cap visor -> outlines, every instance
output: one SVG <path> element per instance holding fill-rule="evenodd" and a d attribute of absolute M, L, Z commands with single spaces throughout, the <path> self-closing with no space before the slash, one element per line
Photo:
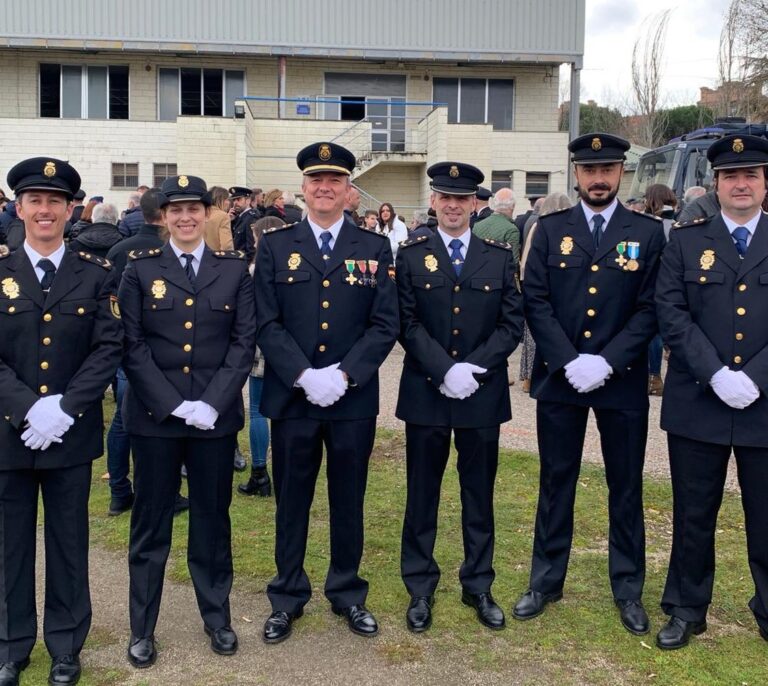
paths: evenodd
<path fill-rule="evenodd" d="M 315 165 L 304 168 L 303 173 L 305 175 L 310 175 L 324 172 L 337 173 L 347 175 L 351 174 L 350 170 L 344 167 L 333 165 Z"/>
<path fill-rule="evenodd" d="M 468 189 L 464 189 L 452 187 L 444 187 L 439 185 L 431 184 L 430 187 L 433 191 L 438 192 L 449 195 L 464 196 L 476 195 L 476 190 Z"/>

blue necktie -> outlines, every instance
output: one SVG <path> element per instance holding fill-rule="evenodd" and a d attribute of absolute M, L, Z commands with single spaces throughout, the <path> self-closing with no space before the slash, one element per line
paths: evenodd
<path fill-rule="evenodd" d="M 737 251 L 742 258 L 747 253 L 747 239 L 749 238 L 750 232 L 746 227 L 740 226 L 735 229 L 732 233 L 733 238 L 734 238 Z"/>
<path fill-rule="evenodd" d="M 323 231 L 320 236 L 322 243 L 320 247 L 320 250 L 324 260 L 330 260 L 331 252 L 330 242 L 332 238 L 332 233 L 329 231 Z"/>
<path fill-rule="evenodd" d="M 462 241 L 458 239 L 454 239 L 450 241 L 449 245 L 452 250 L 450 257 L 457 276 L 460 276 L 461 270 L 463 266 L 464 260 L 461 253 L 461 248 L 463 245 Z"/>
<path fill-rule="evenodd" d="M 599 246 L 600 241 L 603 234 L 603 230 L 602 228 L 605 221 L 604 218 L 601 214 L 595 214 L 593 217 L 593 236 L 594 246 L 596 251 Z"/>
<path fill-rule="evenodd" d="M 195 274 L 192 262 L 194 258 L 193 254 L 184 253 L 180 255 L 185 261 L 184 270 L 189 280 L 190 284 L 194 285 L 195 281 Z"/>

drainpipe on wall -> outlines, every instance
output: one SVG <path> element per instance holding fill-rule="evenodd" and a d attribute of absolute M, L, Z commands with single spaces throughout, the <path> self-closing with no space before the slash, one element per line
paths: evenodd
<path fill-rule="evenodd" d="M 281 55 L 278 59 L 278 98 L 285 98 L 286 88 L 286 74 L 287 58 Z M 285 119 L 285 101 L 279 99 L 278 104 L 278 119 Z"/>
<path fill-rule="evenodd" d="M 569 142 L 579 136 L 580 116 L 580 68 L 576 63 L 572 63 L 570 77 L 570 100 L 569 123 Z M 567 194 L 573 198 L 573 187 L 575 182 L 573 172 L 573 167 L 568 159 L 566 163 L 567 167 Z"/>

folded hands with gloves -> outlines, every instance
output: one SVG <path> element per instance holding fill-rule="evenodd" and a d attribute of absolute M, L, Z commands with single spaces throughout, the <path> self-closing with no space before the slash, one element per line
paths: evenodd
<path fill-rule="evenodd" d="M 760 390 L 744 371 L 734 371 L 724 366 L 711 377 L 710 384 L 714 391 L 723 402 L 734 409 L 744 409 L 755 401 L 760 396 Z"/>
<path fill-rule="evenodd" d="M 348 385 L 343 373 L 339 368 L 339 363 L 318 369 L 309 368 L 304 371 L 296 382 L 296 386 L 303 389 L 309 402 L 322 407 L 327 407 L 332 405 L 340 399 L 346 392 Z"/>
<path fill-rule="evenodd" d="M 63 396 L 59 395 L 48 396 L 38 399 L 28 412 L 25 418 L 27 425 L 21 437 L 25 445 L 34 450 L 46 450 L 53 442 L 62 443 L 61 438 L 74 423 L 74 419 L 65 413 L 60 406 L 60 401 Z"/>
<path fill-rule="evenodd" d="M 580 393 L 588 393 L 603 386 L 614 370 L 602 356 L 583 353 L 564 366 L 566 378 L 573 388 Z"/>
<path fill-rule="evenodd" d="M 442 394 L 451 399 L 464 399 L 472 395 L 479 387 L 479 382 L 475 379 L 474 374 L 483 374 L 487 372 L 487 369 L 470 363 L 461 362 L 453 365 L 447 372 L 439 389 Z"/>

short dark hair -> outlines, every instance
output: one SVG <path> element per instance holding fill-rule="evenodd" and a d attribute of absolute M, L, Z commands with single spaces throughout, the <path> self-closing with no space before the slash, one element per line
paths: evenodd
<path fill-rule="evenodd" d="M 140 205 L 143 216 L 146 223 L 151 224 L 156 223 L 162 216 L 161 208 L 165 201 L 165 196 L 161 193 L 159 188 L 151 188 L 142 194 L 140 201 Z"/>

